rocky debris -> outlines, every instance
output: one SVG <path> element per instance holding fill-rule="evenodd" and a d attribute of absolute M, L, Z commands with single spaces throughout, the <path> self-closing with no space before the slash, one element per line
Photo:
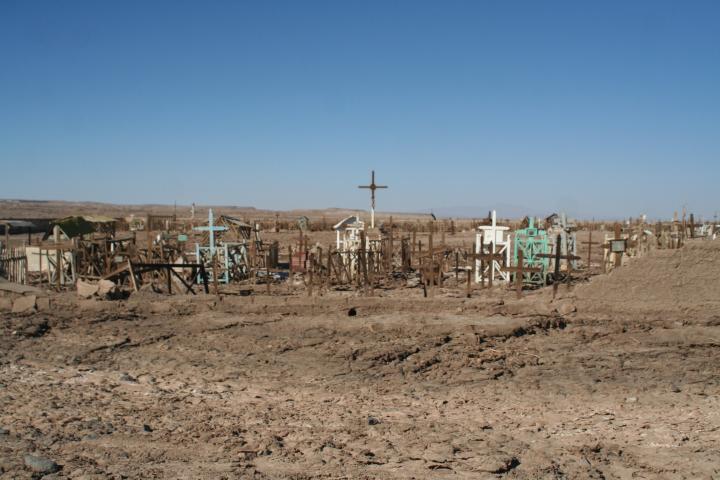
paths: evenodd
<path fill-rule="evenodd" d="M 113 297 L 117 292 L 117 287 L 115 283 L 109 280 L 101 279 L 98 283 L 98 289 L 97 294 L 101 297 Z"/>
<path fill-rule="evenodd" d="M 31 313 L 36 311 L 36 303 L 37 299 L 36 295 L 28 295 L 19 297 L 13 302 L 12 313 L 18 314 L 23 313 Z"/>
<path fill-rule="evenodd" d="M 29 294 L 40 295 L 44 293 L 44 291 L 38 288 L 8 281 L 1 277 L 0 278 L 0 291 L 9 292 L 13 294 L 25 295 Z"/>
<path fill-rule="evenodd" d="M 10 311 L 12 310 L 13 302 L 11 298 L 5 297 L 0 296 L 0 312 L 5 311 Z"/>
<path fill-rule="evenodd" d="M 38 338 L 44 336 L 50 329 L 50 327 L 47 320 L 41 319 L 37 319 L 22 325 L 22 327 L 17 329 L 15 332 L 16 335 L 24 337 L 33 338 Z"/>
<path fill-rule="evenodd" d="M 515 457 L 501 453 L 484 456 L 480 459 L 475 466 L 478 471 L 496 474 L 502 474 L 506 473 L 520 465 L 519 460 Z"/>
<path fill-rule="evenodd" d="M 529 296 L 518 300 L 511 300 L 499 302 L 494 308 L 494 313 L 505 315 L 522 316 L 554 316 L 556 309 L 546 299 Z"/>
<path fill-rule="evenodd" d="M 560 302 L 556 305 L 555 310 L 560 315 L 564 316 L 568 315 L 577 311 L 575 304 L 570 300 L 566 300 Z"/>
<path fill-rule="evenodd" d="M 646 325 L 642 316 L 618 323 L 612 315 L 589 316 L 584 303 L 577 303 L 579 313 L 564 318 L 555 311 L 564 302 L 580 302 L 574 295 L 550 301 L 550 292 L 526 292 L 515 316 L 494 314 L 496 306 L 515 303 L 514 293 L 501 287 L 470 298 L 437 288 L 435 299 L 422 299 L 422 291 L 386 290 L 374 297 L 329 293 L 311 298 L 301 295 L 238 297 L 228 295 L 209 312 L 207 296 L 134 296 L 125 304 L 78 299 L 75 292 L 52 294 L 52 313 L 8 317 L 0 329 L 0 393 L 9 416 L 1 424 L 12 432 L 0 438 L 0 468 L 6 478 L 40 478 L 23 464 L 23 455 L 39 449 L 64 466 L 50 478 L 304 478 L 310 470 L 316 476 L 358 478 L 618 478 L 622 476 L 712 478 L 720 461 L 714 399 L 718 396 L 716 356 L 720 318 L 716 286 L 701 303 L 703 313 L 686 313 L 715 324 L 669 323 L 661 329 Z M 53 331 L 40 339 L 27 340 L 11 334 L 39 317 L 46 318 Z M 104 305 L 106 313 L 83 313 L 80 304 Z M 527 314 L 541 302 L 551 310 L 550 316 Z M 153 303 L 167 305 L 167 313 L 150 314 Z M 352 306 L 359 314 L 354 320 L 345 315 Z"/>
<path fill-rule="evenodd" d="M 120 381 L 132 383 L 137 383 L 137 379 L 127 373 L 123 373 L 120 377 Z"/>
<path fill-rule="evenodd" d="M 99 290 L 99 286 L 97 284 L 93 284 L 80 280 L 76 281 L 77 295 L 82 298 L 90 298 L 97 294 Z"/>
<path fill-rule="evenodd" d="M 50 299 L 47 297 L 39 297 L 36 301 L 36 307 L 38 311 L 42 312 L 46 312 L 50 310 Z"/>
<path fill-rule="evenodd" d="M 57 472 L 60 470 L 60 466 L 52 460 L 46 457 L 27 454 L 23 457 L 25 465 L 29 468 L 34 472 L 42 474 L 49 474 Z"/>

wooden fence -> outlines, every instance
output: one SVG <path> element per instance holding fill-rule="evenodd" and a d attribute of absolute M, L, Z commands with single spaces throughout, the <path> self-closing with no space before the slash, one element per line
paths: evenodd
<path fill-rule="evenodd" d="M 27 258 L 24 247 L 19 248 L 13 248 L 5 249 L 0 252 L 0 276 L 4 277 L 11 282 L 27 284 L 28 274 L 28 265 Z"/>

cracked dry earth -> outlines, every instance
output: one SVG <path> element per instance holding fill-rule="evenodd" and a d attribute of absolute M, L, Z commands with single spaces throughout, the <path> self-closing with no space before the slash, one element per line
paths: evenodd
<path fill-rule="evenodd" d="M 24 464 L 23 455 L 34 454 L 54 460 L 62 469 L 43 478 L 491 478 L 720 479 L 720 413 L 718 397 L 720 324 L 717 289 L 706 289 L 702 313 L 674 301 L 662 313 L 622 315 L 611 295 L 604 311 L 597 290 L 612 283 L 613 274 L 562 294 L 554 303 L 547 291 L 533 292 L 518 302 L 503 292 L 478 292 L 473 299 L 462 299 L 449 290 L 427 300 L 418 289 L 385 292 L 383 297 L 363 298 L 336 291 L 314 299 L 305 296 L 195 297 L 133 296 L 126 302 L 78 301 L 69 294 L 54 296 L 52 313 L 3 317 L 0 361 L 0 478 L 40 478 Z M 669 262 L 666 253 L 637 260 L 619 280 L 630 282 L 633 267 L 641 274 L 650 262 Z M 578 310 L 561 317 L 552 306 L 570 301 Z M 348 316 L 348 308 L 355 307 L 357 316 Z"/>

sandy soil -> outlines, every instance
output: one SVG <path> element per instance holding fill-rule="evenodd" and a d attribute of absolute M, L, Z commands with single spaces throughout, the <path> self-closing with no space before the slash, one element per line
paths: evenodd
<path fill-rule="evenodd" d="M 62 469 L 43 478 L 503 478 L 720 479 L 719 355 L 720 351 L 720 242 L 695 242 L 678 251 L 655 251 L 623 268 L 570 289 L 563 287 L 554 301 L 549 288 L 527 294 L 519 301 L 506 289 L 476 291 L 470 300 L 450 286 L 427 300 L 419 289 L 376 290 L 374 298 L 335 290 L 318 297 L 276 286 L 269 297 L 262 289 L 250 296 L 170 297 L 141 292 L 124 301 L 79 300 L 70 293 L 51 296 L 51 308 L 29 315 L 3 313 L 0 320 L 0 478 L 32 478 L 26 453 L 54 460 Z"/>

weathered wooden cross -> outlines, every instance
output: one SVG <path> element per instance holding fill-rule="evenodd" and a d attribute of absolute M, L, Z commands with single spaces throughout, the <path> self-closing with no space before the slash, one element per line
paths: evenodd
<path fill-rule="evenodd" d="M 621 267 L 622 256 L 626 251 L 629 246 L 634 246 L 635 242 L 632 242 L 627 239 L 622 237 L 622 231 L 620 223 L 615 223 L 614 228 L 614 237 L 601 246 L 615 255 L 614 267 Z"/>
<path fill-rule="evenodd" d="M 556 294 L 560 281 L 560 260 L 567 260 L 567 277 L 569 280 L 572 267 L 572 260 L 579 260 L 581 257 L 572 254 L 562 255 L 562 248 L 561 244 L 562 240 L 562 235 L 558 234 L 556 239 L 555 250 L 555 254 L 538 254 L 537 257 L 544 258 L 554 258 L 553 288 L 553 298 Z"/>
<path fill-rule="evenodd" d="M 525 265 L 523 252 L 520 248 L 518 251 L 518 265 L 513 267 L 509 266 L 503 267 L 500 269 L 505 272 L 515 273 L 515 285 L 518 299 L 522 296 L 522 287 L 525 273 L 539 273 L 543 270 L 539 267 L 531 267 Z"/>
<path fill-rule="evenodd" d="M 371 173 L 371 181 L 370 185 L 359 186 L 358 188 L 365 189 L 370 189 L 371 193 L 371 229 L 375 229 L 375 189 L 387 189 L 389 186 L 377 185 L 375 182 L 375 174 L 374 169 Z"/>
<path fill-rule="evenodd" d="M 495 252 L 495 247 L 494 242 L 491 242 L 489 246 L 489 252 L 485 252 L 484 242 L 484 238 L 481 234 L 480 239 L 480 248 L 478 253 L 467 253 L 465 258 L 473 260 L 472 266 L 473 275 L 476 271 L 478 262 L 480 263 L 480 278 L 481 288 L 485 288 L 485 277 L 484 273 L 486 264 L 490 266 L 490 271 L 488 277 L 488 286 L 492 289 L 494 276 L 492 270 L 494 268 L 493 261 L 503 262 L 505 258 L 504 254 L 499 252 Z M 469 294 L 469 287 L 468 289 L 468 296 Z"/>
<path fill-rule="evenodd" d="M 593 242 L 592 239 L 593 230 L 591 229 L 589 232 L 589 236 L 588 241 L 584 241 L 581 243 L 588 246 L 587 261 L 587 268 L 589 269 L 591 266 L 591 262 L 592 246 L 594 245 L 598 245 L 601 243 L 599 242 Z"/>

